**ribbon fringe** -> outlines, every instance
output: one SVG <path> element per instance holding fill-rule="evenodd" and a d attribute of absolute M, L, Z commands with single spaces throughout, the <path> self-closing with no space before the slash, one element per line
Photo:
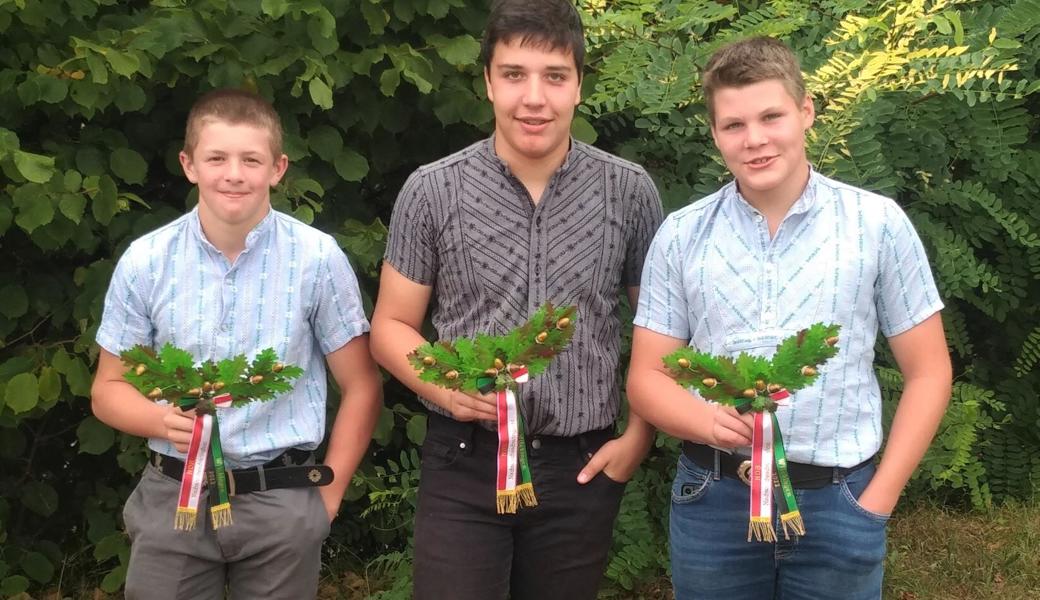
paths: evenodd
<path fill-rule="evenodd" d="M 519 500 L 516 489 L 511 490 L 499 490 L 496 494 L 496 508 L 498 514 L 512 514 L 516 513 L 519 507 Z"/>
<path fill-rule="evenodd" d="M 776 538 L 770 519 L 766 518 L 756 517 L 749 522 L 748 537 L 748 542 L 752 541 L 753 536 L 756 541 L 775 542 Z"/>
<path fill-rule="evenodd" d="M 785 540 L 790 539 L 789 535 L 801 536 L 805 536 L 805 530 L 804 523 L 799 511 L 795 510 L 781 515 L 781 522 L 783 529 Z"/>
<path fill-rule="evenodd" d="M 517 486 L 516 491 L 517 496 L 520 506 L 531 507 L 539 505 L 534 491 L 533 484 L 528 481 Z"/>
<path fill-rule="evenodd" d="M 229 526 L 233 524 L 231 512 L 231 507 L 230 503 L 221 503 L 210 508 L 212 526 L 214 530 Z"/>
<path fill-rule="evenodd" d="M 178 507 L 175 514 L 175 518 L 174 529 L 182 531 L 190 531 L 196 529 L 197 515 L 197 510 L 193 508 L 183 507 Z"/>

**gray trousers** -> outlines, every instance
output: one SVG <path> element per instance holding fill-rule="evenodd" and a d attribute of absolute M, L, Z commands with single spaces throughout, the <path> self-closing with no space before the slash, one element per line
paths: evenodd
<path fill-rule="evenodd" d="M 317 488 L 278 489 L 233 496 L 231 500 L 233 525 L 216 530 L 212 529 L 209 516 L 209 503 L 205 491 L 200 503 L 196 530 L 184 531 L 174 530 L 174 518 L 180 484 L 149 464 L 124 507 L 124 521 L 131 540 L 131 551 L 124 596 L 129 600 L 199 600 L 224 599 L 226 586 L 232 599 L 268 599 L 303 600 L 316 597 L 320 567 L 321 546 L 329 531 L 330 524 Z"/>

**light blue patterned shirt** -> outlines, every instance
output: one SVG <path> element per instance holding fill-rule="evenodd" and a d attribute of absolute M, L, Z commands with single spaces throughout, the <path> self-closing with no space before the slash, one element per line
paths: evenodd
<path fill-rule="evenodd" d="M 823 366 L 817 383 L 794 394 L 777 412 L 789 460 L 826 466 L 852 466 L 872 456 L 880 448 L 882 403 L 873 365 L 875 340 L 878 330 L 890 338 L 911 328 L 943 308 L 921 242 L 905 214 L 893 200 L 829 179 L 813 171 L 807 186 L 770 240 L 766 219 L 741 197 L 734 182 L 705 198 L 668 216 L 654 238 L 643 270 L 636 325 L 684 341 L 701 351 L 736 357 L 741 351 L 769 357 L 782 339 L 816 322 L 841 324 L 839 354 Z"/>
<path fill-rule="evenodd" d="M 284 362 L 302 367 L 305 373 L 296 381 L 292 391 L 267 402 L 254 402 L 242 407 L 222 409 L 219 414 L 221 438 L 228 462 L 235 467 L 256 466 L 272 459 L 288 448 L 315 449 L 325 434 L 326 369 L 324 357 L 369 330 L 353 269 L 332 237 L 273 209 L 247 236 L 245 249 L 232 265 L 204 236 L 196 209 L 171 223 L 134 241 L 118 262 L 105 299 L 103 318 L 96 337 L 98 344 L 115 355 L 139 343 L 156 348 L 169 342 L 192 353 L 198 360 L 220 360 L 244 353 L 250 361 L 257 352 L 271 346 Z M 183 458 L 167 440 L 152 438 L 148 445 L 157 452 Z"/>

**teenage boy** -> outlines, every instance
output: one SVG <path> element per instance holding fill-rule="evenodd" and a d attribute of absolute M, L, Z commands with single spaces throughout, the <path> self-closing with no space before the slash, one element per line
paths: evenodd
<path fill-rule="evenodd" d="M 633 410 L 658 428 L 684 441 L 672 492 L 670 535 L 673 584 L 678 599 L 842 598 L 846 600 L 880 598 L 886 523 L 904 486 L 929 445 L 944 412 L 951 391 L 951 368 L 939 311 L 942 307 L 920 242 L 907 218 L 894 201 L 821 176 L 807 162 L 804 137 L 815 116 L 796 57 L 783 43 L 769 38 L 752 38 L 721 48 L 710 60 L 702 77 L 713 139 L 736 182 L 668 217 L 654 238 L 643 273 L 627 389 Z M 769 354 L 782 339 L 816 322 L 841 324 L 839 354 L 824 365 L 818 381 L 781 404 L 777 414 L 806 535 L 787 539 L 778 523 L 776 544 L 747 542 L 749 489 L 736 473 L 752 442 L 752 417 L 704 400 L 673 383 L 662 364 L 662 357 L 686 345 L 716 355 Z M 874 458 L 881 445 L 882 396 L 872 367 L 877 329 L 886 336 L 905 382 L 884 458 L 875 470 Z"/>
<path fill-rule="evenodd" d="M 644 253 L 661 218 L 660 200 L 644 169 L 572 139 L 568 133 L 579 100 L 584 51 L 583 29 L 576 8 L 567 0 L 503 0 L 493 4 L 482 45 L 487 94 L 496 115 L 494 136 L 414 172 L 401 191 L 394 210 L 373 323 L 373 352 L 378 362 L 419 395 L 431 412 L 425 444 L 415 528 L 415 599 L 592 599 L 600 585 L 624 485 L 650 446 L 650 429 L 637 417 L 631 417 L 624 435 L 614 440 L 614 425 L 619 413 L 619 293 L 624 286 L 634 307 Z M 538 505 L 510 514 L 496 514 L 496 408 L 494 396 L 452 392 L 420 381 L 405 356 L 425 340 L 419 331 L 434 296 L 433 324 L 440 339 L 504 333 L 524 322 L 544 302 L 578 307 L 574 340 L 543 374 L 522 386 L 517 398 L 528 430 L 527 447 Z"/>
<path fill-rule="evenodd" d="M 266 100 L 242 90 L 218 90 L 199 99 L 189 114 L 181 163 L 186 176 L 198 189 L 198 207 L 177 220 L 134 241 L 118 262 L 107 294 L 97 340 L 101 348 L 92 395 L 93 411 L 100 420 L 121 431 L 148 438 L 154 456 L 123 510 L 132 544 L 126 584 L 126 598 L 222 598 L 227 585 L 234 597 L 299 599 L 316 597 L 322 545 L 351 477 L 368 445 L 381 403 L 381 379 L 368 351 L 368 327 L 353 270 L 332 237 L 271 209 L 269 194 L 288 168 L 278 116 Z M 119 353 L 139 343 L 157 349 L 168 342 L 186 350 L 199 361 L 224 359 L 273 347 L 281 360 L 304 368 L 292 390 L 270 401 L 220 410 L 220 435 L 227 465 L 237 481 L 260 481 L 256 491 L 238 489 L 232 498 L 233 524 L 214 531 L 205 517 L 206 493 L 200 502 L 198 524 L 193 531 L 176 531 L 173 516 L 194 416 L 168 404 L 151 402 L 124 380 Z M 326 364 L 341 391 L 341 404 L 330 435 L 325 462 L 334 471 L 333 483 L 324 487 L 280 487 L 271 469 L 314 464 L 313 453 L 325 434 Z"/>

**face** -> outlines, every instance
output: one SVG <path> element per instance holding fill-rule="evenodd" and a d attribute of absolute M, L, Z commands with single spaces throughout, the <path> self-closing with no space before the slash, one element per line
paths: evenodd
<path fill-rule="evenodd" d="M 232 124 L 217 120 L 203 123 L 199 129 L 197 143 L 191 155 L 181 151 L 179 158 L 187 179 L 198 186 L 200 219 L 206 227 L 219 227 L 235 231 L 251 229 L 265 217 L 270 208 L 270 188 L 278 183 L 286 171 L 288 161 L 285 155 L 273 157 L 269 130 L 246 124 Z"/>
<path fill-rule="evenodd" d="M 580 101 L 580 78 L 571 52 L 528 45 L 521 46 L 519 38 L 508 42 L 498 42 L 494 49 L 490 66 L 485 72 L 487 94 L 493 105 L 496 122 L 496 153 L 509 164 L 526 161 L 562 162 L 568 149 L 570 129 L 575 107 Z"/>
<path fill-rule="evenodd" d="M 812 100 L 808 96 L 797 102 L 779 80 L 767 80 L 741 87 L 720 88 L 713 96 L 715 111 L 712 135 L 728 168 L 735 176 L 741 193 L 749 202 L 761 208 L 762 204 L 794 202 L 807 184 L 808 166 L 805 150 L 805 133 L 814 121 L 814 110 Z"/>

